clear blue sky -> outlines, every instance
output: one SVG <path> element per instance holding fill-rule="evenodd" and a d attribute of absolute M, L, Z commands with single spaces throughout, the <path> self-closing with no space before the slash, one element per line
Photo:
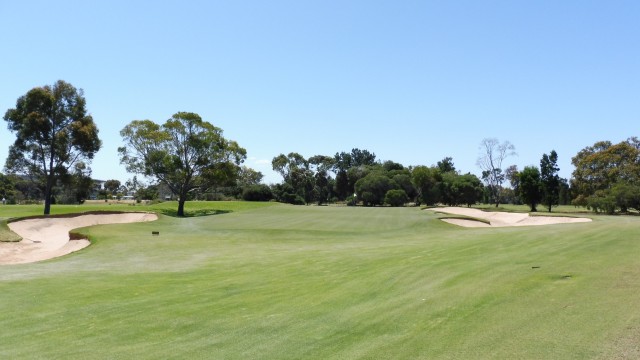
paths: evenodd
<path fill-rule="evenodd" d="M 120 130 L 133 119 L 149 119 L 162 123 L 177 111 L 195 112 L 224 131 L 226 137 L 237 141 L 248 151 L 247 165 L 266 174 L 266 182 L 280 182 L 280 177 L 271 171 L 270 160 L 279 153 L 298 152 L 306 157 L 318 154 L 330 155 L 356 147 L 374 152 L 380 160 L 393 160 L 406 165 L 431 165 L 450 155 L 459 171 L 477 173 L 478 145 L 485 136 L 513 142 L 519 155 L 505 162 L 519 166 L 538 165 L 541 154 L 557 150 L 562 177 L 571 177 L 571 159 L 579 150 L 599 140 L 619 141 L 640 134 L 640 1 L 180 1 L 0 1 L 0 35 L 2 50 L 0 61 L 0 110 L 2 114 L 30 89 L 63 79 L 84 90 L 88 108 L 98 127 L 104 145 L 92 164 L 94 178 L 127 180 L 130 176 L 119 163 L 116 148 L 121 145 Z M 4 124 L 0 128 L 0 161 L 3 166 L 8 147 L 15 140 Z"/>

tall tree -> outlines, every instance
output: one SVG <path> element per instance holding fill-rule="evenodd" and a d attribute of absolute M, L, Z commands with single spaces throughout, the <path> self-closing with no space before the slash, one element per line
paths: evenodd
<path fill-rule="evenodd" d="M 91 116 L 87 114 L 86 103 L 82 89 L 77 89 L 69 83 L 59 80 L 53 85 L 33 88 L 17 100 L 16 107 L 8 110 L 4 117 L 10 130 L 16 133 L 16 140 L 9 150 L 9 155 L 6 161 L 6 169 L 13 173 L 24 173 L 40 180 L 43 185 L 45 201 L 44 215 L 50 214 L 53 187 L 58 177 L 67 173 L 77 161 L 89 162 L 102 145 L 98 137 L 98 130 Z"/>
<path fill-rule="evenodd" d="M 552 150 L 549 155 L 543 154 L 540 164 L 540 175 L 542 190 L 542 204 L 546 206 L 549 212 L 551 212 L 552 206 L 559 205 L 560 195 L 560 178 L 558 174 L 559 168 L 557 164 L 558 157 L 556 151 Z"/>
<path fill-rule="evenodd" d="M 123 128 L 120 133 L 126 146 L 118 148 L 121 163 L 126 165 L 127 171 L 153 177 L 170 189 L 172 193 L 178 196 L 177 216 L 184 216 L 184 205 L 190 192 L 196 190 L 204 191 L 214 185 L 225 184 L 235 181 L 241 164 L 246 157 L 246 151 L 235 142 L 224 138 L 221 129 L 203 120 L 198 114 L 187 112 L 178 112 L 163 124 L 159 125 L 149 120 L 135 120 Z"/>
<path fill-rule="evenodd" d="M 442 174 L 449 172 L 455 172 L 456 170 L 453 161 L 452 157 L 446 157 L 442 160 L 437 162 L 437 167 Z"/>
<path fill-rule="evenodd" d="M 477 160 L 477 165 L 482 169 L 482 178 L 486 183 L 497 208 L 500 202 L 500 196 L 502 185 L 505 179 L 505 175 L 502 170 L 503 162 L 506 158 L 515 154 L 515 147 L 508 140 L 501 143 L 495 138 L 486 138 L 482 140 L 480 147 L 480 155 Z"/>
<path fill-rule="evenodd" d="M 353 148 L 351 152 L 351 158 L 352 162 L 351 166 L 374 165 L 376 157 L 375 153 L 372 153 L 367 150 L 361 150 L 357 148 Z"/>
<path fill-rule="evenodd" d="M 518 174 L 519 184 L 518 192 L 523 202 L 524 203 L 529 205 L 532 212 L 537 212 L 537 205 L 540 201 L 543 195 L 542 190 L 540 172 L 535 166 L 527 166 Z"/>

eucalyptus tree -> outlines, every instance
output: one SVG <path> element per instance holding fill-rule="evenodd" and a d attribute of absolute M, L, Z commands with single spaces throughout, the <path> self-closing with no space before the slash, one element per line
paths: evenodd
<path fill-rule="evenodd" d="M 127 171 L 155 178 L 159 182 L 167 186 L 178 199 L 177 216 L 184 216 L 184 205 L 190 193 L 195 190 L 204 191 L 214 185 L 227 184 L 236 180 L 240 165 L 246 158 L 246 151 L 235 142 L 224 138 L 223 130 L 204 120 L 196 113 L 178 112 L 161 125 L 149 120 L 135 120 L 123 128 L 120 133 L 126 146 L 119 147 L 120 162 L 126 166 Z"/>
<path fill-rule="evenodd" d="M 5 167 L 8 172 L 26 174 L 39 182 L 43 189 L 45 203 L 44 214 L 49 215 L 53 188 L 60 176 L 66 175 L 77 162 L 89 163 L 101 146 L 97 128 L 91 116 L 87 112 L 83 90 L 59 79 L 55 84 L 32 88 L 17 100 L 15 108 L 8 109 L 3 119 L 8 122 L 8 129 L 16 133 L 16 140 L 10 147 Z"/>
<path fill-rule="evenodd" d="M 486 138 L 482 140 L 480 147 L 480 154 L 477 160 L 477 165 L 482 169 L 482 178 L 486 183 L 497 208 L 500 202 L 500 196 L 502 185 L 506 177 L 502 169 L 503 163 L 506 158 L 515 154 L 515 147 L 508 140 L 501 143 L 495 138 Z"/>
<path fill-rule="evenodd" d="M 312 201 L 314 184 L 314 175 L 310 167 L 309 161 L 300 154 L 295 152 L 291 152 L 287 155 L 281 154 L 272 159 L 272 169 L 277 172 L 283 177 L 285 186 L 279 191 L 282 195 L 280 200 L 285 202 L 294 203 L 309 203 Z"/>

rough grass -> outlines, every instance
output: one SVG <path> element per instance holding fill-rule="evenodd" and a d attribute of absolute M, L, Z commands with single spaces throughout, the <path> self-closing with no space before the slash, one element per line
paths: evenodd
<path fill-rule="evenodd" d="M 640 287 L 640 218 L 598 216 L 590 223 L 514 228 L 478 229 L 462 228 L 439 221 L 438 215 L 412 208 L 315 207 L 276 205 L 213 216 L 178 218 L 163 216 L 156 222 L 121 225 L 103 225 L 79 230 L 92 238 L 93 245 L 72 255 L 34 264 L 3 266 L 0 272 L 0 329 L 0 358 L 112 359 L 117 358 L 154 359 L 214 358 L 237 359 L 581 359 L 638 358 L 640 309 L 637 304 Z"/>

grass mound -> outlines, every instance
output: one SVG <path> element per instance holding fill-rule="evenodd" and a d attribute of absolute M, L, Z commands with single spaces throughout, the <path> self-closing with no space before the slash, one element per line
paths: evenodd
<path fill-rule="evenodd" d="M 3 219 L 5 220 L 0 220 L 0 242 L 18 242 L 22 240 L 22 238 L 17 234 L 10 230 L 7 224 L 8 224 L 8 219 Z"/>

